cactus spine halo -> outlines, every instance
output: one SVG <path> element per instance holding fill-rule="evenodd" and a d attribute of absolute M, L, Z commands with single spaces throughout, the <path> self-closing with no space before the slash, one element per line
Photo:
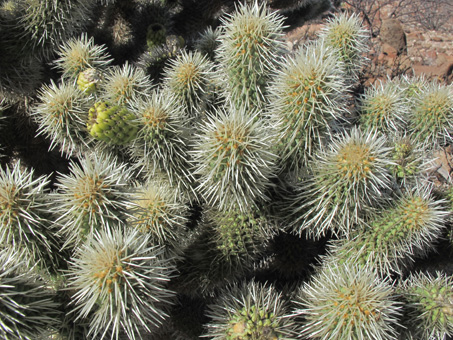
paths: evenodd
<path fill-rule="evenodd" d="M 301 234 L 306 229 L 307 234 L 317 239 L 330 231 L 337 235 L 342 235 L 348 238 L 356 223 L 361 221 L 363 214 L 377 205 L 384 195 L 382 190 L 390 188 L 391 178 L 388 168 L 393 163 L 390 158 L 390 148 L 386 146 L 387 140 L 385 136 L 379 135 L 376 130 L 363 131 L 355 127 L 349 132 L 345 132 L 341 135 L 333 138 L 330 144 L 322 149 L 309 164 L 313 175 L 300 184 L 291 208 L 296 217 L 292 223 L 296 231 Z"/>
<path fill-rule="evenodd" d="M 368 45 L 369 35 L 366 29 L 362 26 L 362 22 L 356 14 L 341 13 L 329 19 L 327 23 L 320 32 L 319 37 L 324 40 L 326 44 L 335 48 L 338 52 L 339 59 L 344 62 L 347 74 L 353 79 L 350 80 L 355 80 L 364 66 L 367 60 L 364 54 L 368 49 Z"/>
<path fill-rule="evenodd" d="M 345 80 L 343 65 L 336 56 L 333 49 L 319 40 L 298 50 L 296 55 L 285 60 L 282 69 L 278 71 L 276 78 L 271 85 L 269 90 L 272 94 L 269 107 L 271 117 L 278 122 L 280 133 L 279 149 L 282 149 L 282 158 L 290 168 L 303 166 L 313 154 L 328 127 L 330 121 L 340 118 L 345 106 L 346 93 L 348 86 Z"/>
<path fill-rule="evenodd" d="M 47 334 L 50 330 L 54 329 L 58 326 L 59 318 L 59 305 L 55 300 L 55 293 L 41 277 L 37 275 L 33 268 L 29 268 L 28 264 L 20 261 L 23 257 L 23 252 L 14 252 L 10 249 L 0 249 L 0 337 L 3 339 L 20 339 L 29 340 L 36 339 Z"/>
<path fill-rule="evenodd" d="M 220 43 L 219 37 L 221 32 L 219 27 L 213 30 L 212 27 L 208 27 L 205 31 L 202 32 L 198 38 L 194 43 L 194 48 L 198 51 L 204 55 L 207 55 L 210 60 L 215 60 L 216 52 L 215 52 L 218 47 Z"/>
<path fill-rule="evenodd" d="M 107 52 L 107 48 L 103 45 L 100 46 L 95 44 L 93 38 L 88 38 L 87 34 L 83 33 L 80 37 L 71 39 L 61 45 L 57 53 L 59 58 L 54 61 L 55 66 L 63 72 L 62 77 L 65 78 L 76 79 L 80 73 L 88 69 L 93 69 L 102 70 L 106 69 L 112 60 Z"/>
<path fill-rule="evenodd" d="M 87 137 L 85 126 L 88 115 L 88 111 L 90 103 L 89 99 L 78 89 L 74 85 L 64 81 L 57 86 L 52 80 L 50 85 L 44 85 L 40 90 L 38 94 L 38 100 L 41 102 L 33 108 L 32 116 L 38 124 L 38 135 L 44 135 L 50 138 L 50 150 L 58 146 L 63 154 L 64 152 L 68 157 L 86 150 L 88 148 Z"/>
<path fill-rule="evenodd" d="M 136 104 L 138 115 L 138 125 L 139 129 L 138 134 L 131 148 L 132 155 L 138 166 L 143 168 L 152 175 L 157 172 L 161 171 L 166 173 L 171 183 L 186 192 L 193 190 L 192 185 L 194 178 L 191 172 L 190 158 L 188 152 L 188 143 L 187 139 L 189 122 L 184 112 L 184 108 L 173 99 L 169 92 L 154 89 L 146 99 L 140 101 Z"/>
<path fill-rule="evenodd" d="M 277 156 L 270 151 L 275 140 L 275 130 L 263 120 L 259 118 L 260 111 L 246 113 L 243 109 L 223 108 L 216 110 L 215 116 L 207 116 L 205 122 L 200 125 L 200 130 L 198 134 L 192 151 L 195 163 L 195 175 L 200 175 L 198 189 L 205 200 L 212 206 L 216 206 L 221 210 L 226 210 L 235 207 L 244 212 L 256 205 L 258 200 L 264 201 L 268 199 L 266 192 L 271 185 L 270 179 L 274 176 L 276 169 L 275 165 Z"/>
<path fill-rule="evenodd" d="M 81 158 L 79 164 L 71 161 L 69 174 L 61 174 L 57 177 L 56 190 L 50 194 L 53 204 L 52 210 L 57 218 L 56 223 L 62 226 L 59 233 L 65 240 L 64 247 L 71 245 L 77 246 L 82 241 L 90 237 L 95 230 L 106 228 L 112 225 L 120 224 L 126 219 L 126 211 L 132 204 L 129 199 L 129 182 L 133 173 L 125 163 L 121 163 L 115 158 L 109 155 L 92 153 Z"/>
<path fill-rule="evenodd" d="M 411 273 L 409 277 L 400 285 L 399 289 L 405 303 L 405 317 L 408 323 L 406 332 L 414 339 L 428 340 L 433 339 L 446 340 L 448 336 L 453 336 L 453 277 L 439 272 L 434 275 L 422 273 Z"/>
<path fill-rule="evenodd" d="M 267 9 L 265 3 L 259 4 L 257 0 L 251 4 L 239 4 L 233 14 L 228 14 L 221 19 L 222 29 L 219 39 L 220 45 L 216 51 L 216 55 L 220 64 L 218 75 L 220 83 L 225 84 L 225 95 L 233 104 L 236 108 L 243 107 L 247 109 L 261 107 L 267 104 L 266 93 L 266 86 L 284 49 L 283 36 L 283 17 L 278 14 Z"/>
<path fill-rule="evenodd" d="M 19 161 L 12 168 L 0 169 L 0 243 L 4 248 L 12 247 L 16 249 L 24 249 L 24 254 L 32 261 L 36 263 L 42 261 L 46 258 L 46 254 L 51 251 L 51 246 L 55 241 L 52 236 L 51 223 L 48 219 L 46 191 L 45 187 L 49 184 L 49 178 L 42 176 L 34 179 L 34 170 L 22 169 Z M 46 266 L 45 261 L 38 264 Z"/>
<path fill-rule="evenodd" d="M 395 272 L 401 274 L 403 268 L 407 266 L 414 257 L 428 253 L 433 247 L 434 242 L 440 237 L 445 226 L 445 220 L 448 212 L 444 206 L 445 201 L 434 199 L 431 195 L 432 186 L 419 184 L 408 190 L 394 203 L 394 207 L 385 209 L 369 220 L 366 227 L 351 240 L 339 240 L 331 248 L 331 256 L 340 262 L 351 261 L 359 265 L 369 265 L 373 267 L 382 275 L 390 275 Z"/>
<path fill-rule="evenodd" d="M 79 33 L 84 28 L 84 24 L 89 20 L 92 2 L 85 0 L 57 0 L 46 1 L 24 0 L 19 2 L 20 6 L 20 19 L 19 24 L 23 29 L 23 34 L 20 38 L 25 41 L 24 50 L 27 54 L 30 48 L 35 51 L 41 52 L 46 57 L 50 56 L 55 48 L 75 34 Z"/>
<path fill-rule="evenodd" d="M 164 75 L 165 79 L 164 83 L 167 87 L 174 100 L 180 102 L 184 105 L 185 109 L 191 116 L 195 115 L 201 111 L 203 101 L 209 100 L 208 96 L 209 94 L 208 88 L 212 86 L 213 80 L 212 81 L 214 64 L 209 61 L 206 56 L 197 51 L 192 51 L 186 52 L 184 49 L 175 59 L 171 59 L 164 71 Z"/>
<path fill-rule="evenodd" d="M 287 340 L 296 339 L 295 326 L 294 322 L 289 314 L 288 306 L 281 293 L 277 292 L 273 286 L 252 281 L 248 283 L 233 284 L 222 290 L 217 302 L 208 306 L 208 316 L 213 320 L 206 325 L 207 333 L 201 337 L 208 337 L 214 340 L 267 340 L 276 339 Z"/>
<path fill-rule="evenodd" d="M 440 84 L 432 81 L 427 87 L 414 97 L 414 104 L 411 108 L 409 116 L 409 131 L 414 134 L 417 139 L 430 145 L 441 143 L 446 144 L 452 142 L 453 124 L 453 86 Z"/>
<path fill-rule="evenodd" d="M 363 128 L 370 129 L 376 129 L 385 133 L 389 132 L 394 133 L 406 129 L 406 118 L 409 111 L 407 102 L 404 94 L 404 90 L 400 84 L 387 80 L 386 84 L 381 81 L 377 85 L 373 85 L 365 90 L 360 102 L 360 123 Z"/>
<path fill-rule="evenodd" d="M 142 98 L 146 97 L 150 92 L 153 87 L 149 78 L 142 69 L 136 67 L 126 62 L 122 67 L 118 66 L 114 66 L 107 70 L 104 80 L 101 84 L 101 95 L 105 100 L 110 101 L 118 105 L 131 104 Z"/>
<path fill-rule="evenodd" d="M 77 251 L 74 257 L 69 263 L 69 270 L 67 276 L 69 284 L 68 288 L 74 291 L 72 298 L 73 307 L 72 312 L 77 314 L 77 320 L 90 317 L 90 325 L 89 336 L 103 339 L 108 332 L 112 333 L 111 339 L 118 338 L 119 333 L 124 331 L 130 340 L 136 338 L 139 327 L 151 333 L 154 327 L 158 327 L 167 316 L 165 310 L 171 302 L 173 292 L 165 288 L 165 284 L 171 277 L 173 268 L 168 261 L 162 258 L 162 247 L 149 247 L 149 239 L 147 235 L 141 234 L 136 229 L 113 227 L 94 233 L 91 241 L 83 244 Z"/>
<path fill-rule="evenodd" d="M 399 324 L 400 311 L 401 307 L 397 301 L 392 285 L 386 280 L 379 279 L 375 271 L 368 267 L 361 267 L 347 263 L 342 265 L 327 263 L 312 278 L 310 282 L 304 284 L 297 296 L 295 302 L 301 306 L 295 312 L 305 318 L 300 334 L 310 339 L 325 339 L 340 340 L 397 339 L 397 328 Z"/>
<path fill-rule="evenodd" d="M 136 185 L 130 200 L 135 204 L 130 211 L 131 219 L 131 224 L 138 228 L 142 232 L 150 235 L 150 240 L 155 244 L 164 246 L 168 245 L 176 249 L 179 239 L 184 237 L 185 225 L 188 220 L 189 211 L 187 199 L 184 199 L 184 194 L 161 178 L 149 179 L 144 185 Z"/>

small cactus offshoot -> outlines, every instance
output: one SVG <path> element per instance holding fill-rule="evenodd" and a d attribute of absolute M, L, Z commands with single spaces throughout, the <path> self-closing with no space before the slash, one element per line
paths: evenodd
<path fill-rule="evenodd" d="M 281 293 L 278 293 L 273 286 L 268 286 L 252 281 L 249 283 L 236 284 L 226 288 L 221 291 L 220 296 L 216 304 L 209 305 L 207 315 L 212 318 L 212 321 L 206 325 L 207 330 L 207 334 L 202 336 L 215 340 L 289 340 L 296 339 L 295 326 L 294 322 L 289 316 L 288 305 Z"/>
<path fill-rule="evenodd" d="M 265 216 L 263 212 L 261 212 L 256 208 L 252 208 L 245 212 L 241 212 L 240 210 L 232 208 L 227 211 L 219 211 L 215 209 L 208 209 L 205 214 L 206 222 L 212 229 L 213 236 L 212 237 L 214 246 L 220 251 L 222 258 L 233 266 L 246 267 L 255 260 L 263 252 L 268 241 L 276 232 L 276 228 Z"/>
<path fill-rule="evenodd" d="M 92 68 L 89 68 L 79 73 L 76 83 L 78 88 L 83 92 L 88 95 L 94 93 L 98 90 L 102 77 L 101 73 L 96 69 Z"/>
<path fill-rule="evenodd" d="M 151 50 L 157 46 L 164 44 L 166 41 L 166 35 L 167 33 L 165 28 L 162 24 L 156 23 L 152 23 L 154 24 L 149 25 L 147 30 L 146 39 L 147 45 L 149 50 Z"/>
<path fill-rule="evenodd" d="M 403 300 L 405 303 L 404 307 L 405 313 L 404 318 L 407 323 L 403 324 L 407 327 L 403 332 L 408 333 L 413 339 L 428 340 L 434 339 L 439 340 L 444 340 L 453 335 L 453 277 L 439 272 L 435 275 L 420 273 L 412 274 L 400 285 L 399 290 Z"/>
<path fill-rule="evenodd" d="M 88 113 L 87 128 L 89 133 L 94 139 L 103 141 L 108 144 L 117 145 L 124 145 L 129 143 L 137 136 L 138 128 L 136 120 L 138 119 L 133 113 L 123 106 L 101 101 L 102 102 L 96 102 L 93 107 L 91 107 Z"/>

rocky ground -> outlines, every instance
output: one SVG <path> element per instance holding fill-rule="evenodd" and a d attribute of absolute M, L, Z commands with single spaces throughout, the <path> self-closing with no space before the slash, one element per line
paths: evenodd
<path fill-rule="evenodd" d="M 447 15 L 453 11 L 453 1 L 445 0 L 444 5 L 434 8 L 429 8 L 421 2 L 415 8 L 408 8 L 421 0 L 413 0 L 401 5 L 402 1 L 384 0 L 376 0 L 367 18 L 362 15 L 365 24 L 370 32 L 370 50 L 368 56 L 371 62 L 368 83 L 372 83 L 378 78 L 389 76 L 393 78 L 401 74 L 414 75 L 424 75 L 430 78 L 436 78 L 451 84 L 453 80 L 453 16 Z M 291 29 L 286 36 L 289 48 L 292 48 L 302 43 L 307 39 L 315 38 L 318 31 L 323 26 L 323 21 L 319 19 L 301 26 Z M 341 9 L 357 13 L 357 9 L 344 3 Z M 355 4 L 363 1 L 353 0 L 349 2 Z M 439 13 L 433 12 L 435 10 L 440 11 Z"/>

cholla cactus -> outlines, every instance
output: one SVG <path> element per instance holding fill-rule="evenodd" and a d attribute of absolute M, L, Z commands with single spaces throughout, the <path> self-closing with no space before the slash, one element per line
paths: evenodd
<path fill-rule="evenodd" d="M 393 164 L 390 158 L 389 149 L 386 145 L 387 139 L 374 131 L 363 132 L 357 128 L 353 128 L 349 133 L 345 132 L 342 136 L 333 139 L 330 145 L 322 150 L 310 164 L 314 175 L 299 185 L 299 191 L 296 195 L 292 208 L 292 213 L 296 215 L 295 220 L 292 222 L 296 231 L 300 233 L 305 230 L 309 235 L 318 238 L 328 231 L 348 237 L 353 228 L 355 223 L 359 222 L 365 210 L 369 210 L 378 204 L 383 195 L 383 190 L 390 188 L 391 180 L 388 166 Z"/>
<path fill-rule="evenodd" d="M 296 339 L 295 326 L 293 319 L 290 317 L 287 303 L 284 299 L 281 293 L 278 293 L 273 286 L 268 286 L 253 281 L 246 283 L 232 285 L 221 291 L 220 297 L 216 303 L 208 306 L 208 316 L 213 320 L 206 325 L 207 333 L 203 336 L 215 340 L 269 340 L 278 339 L 285 340 Z"/>
<path fill-rule="evenodd" d="M 376 129 L 385 133 L 396 133 L 402 131 L 406 128 L 406 122 L 409 106 L 405 99 L 404 90 L 398 83 L 387 80 L 386 83 L 381 82 L 366 89 L 364 94 L 361 99 L 360 104 L 360 125 L 366 129 Z"/>
<path fill-rule="evenodd" d="M 452 141 L 452 137 L 453 125 L 452 121 L 453 117 L 453 87 L 432 82 L 424 89 L 420 93 L 414 97 L 413 102 L 409 116 L 409 132 L 413 134 L 416 139 L 429 145 L 441 143 L 448 143 Z"/>
<path fill-rule="evenodd" d="M 387 281 L 379 279 L 374 271 L 368 267 L 362 267 L 347 263 L 343 265 L 333 264 L 325 264 L 315 276 L 300 289 L 295 302 L 301 305 L 294 314 L 304 316 L 300 334 L 309 339 L 356 340 L 381 339 L 397 339 L 397 328 L 399 324 L 400 308 L 392 285 Z"/>
<path fill-rule="evenodd" d="M 428 172 L 429 169 L 432 169 L 433 159 L 427 158 L 429 146 L 415 139 L 412 135 L 404 134 L 397 134 L 389 139 L 389 144 L 392 148 L 391 154 L 393 160 L 396 164 L 390 166 L 390 169 L 393 176 L 398 184 L 403 187 L 408 187 L 415 182 L 417 178 Z"/>
<path fill-rule="evenodd" d="M 137 137 L 131 148 L 131 153 L 133 158 L 139 167 L 143 167 L 151 176 L 160 171 L 166 173 L 169 179 L 171 184 L 177 186 L 182 192 L 193 193 L 193 184 L 195 180 L 191 172 L 192 166 L 190 163 L 188 140 L 189 132 L 189 123 L 183 109 L 166 91 L 154 90 L 150 94 L 146 99 L 137 103 L 137 111 L 139 116 L 137 123 L 139 129 Z"/>
<path fill-rule="evenodd" d="M 74 257 L 69 264 L 69 271 L 67 275 L 69 286 L 74 292 L 72 299 L 74 313 L 78 315 L 77 319 L 84 319 L 90 316 L 90 328 L 88 336 L 104 338 L 107 332 L 112 332 L 111 339 L 118 338 L 119 334 L 124 331 L 129 339 L 141 338 L 137 333 L 140 328 L 152 333 L 153 328 L 158 327 L 167 316 L 165 310 L 171 302 L 173 292 L 165 288 L 165 283 L 170 279 L 173 269 L 167 260 L 162 259 L 162 249 L 148 246 L 149 239 L 147 235 L 140 234 L 138 230 L 128 228 L 121 230 L 117 226 L 94 233 L 91 241 L 83 244 L 77 251 Z"/>
<path fill-rule="evenodd" d="M 32 116 L 38 124 L 38 135 L 44 135 L 50 138 L 50 150 L 58 147 L 68 156 L 86 151 L 89 145 L 88 136 L 86 129 L 86 122 L 88 118 L 88 112 L 90 105 L 89 99 L 85 97 L 83 93 L 72 84 L 65 82 L 57 85 L 52 81 L 50 86 L 44 85 L 38 94 L 39 103 L 33 109 Z"/>
<path fill-rule="evenodd" d="M 57 179 L 56 190 L 49 195 L 53 204 L 52 211 L 57 218 L 56 223 L 61 226 L 59 233 L 65 240 L 65 247 L 69 245 L 77 246 L 81 242 L 90 237 L 95 230 L 107 228 L 122 223 L 126 220 L 126 211 L 132 204 L 129 199 L 129 182 L 133 172 L 124 164 L 117 161 L 114 157 L 101 154 L 89 154 L 80 160 L 80 164 L 70 162 L 70 175 L 61 174 Z"/>
<path fill-rule="evenodd" d="M 19 161 L 12 168 L 8 167 L 4 170 L 0 168 L 0 243 L 2 247 L 13 248 L 17 250 L 22 249 L 25 256 L 31 261 L 35 263 L 39 262 L 39 266 L 47 268 L 53 264 L 48 262 L 53 255 L 49 256 L 48 253 L 52 253 L 52 247 L 56 242 L 52 225 L 48 211 L 47 192 L 45 188 L 49 183 L 48 177 L 41 176 L 34 179 L 34 170 L 22 169 Z"/>
<path fill-rule="evenodd" d="M 399 84 L 404 90 L 404 94 L 409 101 L 409 103 L 412 103 L 412 99 L 418 96 L 422 92 L 429 86 L 430 82 L 424 75 L 416 76 L 410 76 L 402 75 L 399 79 Z"/>
<path fill-rule="evenodd" d="M 77 38 L 73 38 L 62 44 L 57 52 L 60 57 L 54 61 L 55 66 L 63 72 L 62 77 L 65 78 L 76 79 L 80 74 L 88 69 L 95 69 L 101 71 L 105 70 L 112 61 L 104 45 L 96 45 L 93 38 L 88 38 L 87 34 L 85 33 Z"/>
<path fill-rule="evenodd" d="M 238 110 L 231 108 L 229 112 L 222 108 L 216 112 L 216 117 L 208 117 L 200 129 L 193 152 L 196 168 L 194 173 L 200 176 L 198 189 L 204 198 L 209 204 L 218 206 L 219 210 L 227 210 L 232 207 L 238 207 L 242 212 L 254 206 L 258 200 L 266 201 L 266 191 L 271 185 L 270 180 L 275 171 L 276 156 L 270 150 L 275 138 L 274 129 L 258 117 L 259 112 L 247 113 L 243 110 Z"/>
<path fill-rule="evenodd" d="M 167 32 L 165 27 L 161 24 L 156 22 L 149 25 L 147 29 L 146 40 L 147 45 L 149 50 L 151 50 L 157 46 L 158 46 L 165 43 L 166 39 Z"/>
<path fill-rule="evenodd" d="M 389 275 L 395 272 L 400 273 L 402 268 L 407 265 L 413 257 L 427 253 L 432 248 L 434 243 L 440 236 L 444 228 L 445 217 L 448 213 L 443 206 L 443 201 L 434 199 L 431 195 L 431 187 L 419 185 L 416 189 L 408 191 L 396 202 L 394 207 L 382 211 L 371 219 L 363 232 L 359 232 L 352 240 L 340 240 L 331 249 L 333 257 L 341 262 L 352 261 L 361 266 L 370 265 L 383 275 Z"/>
<path fill-rule="evenodd" d="M 137 135 L 138 127 L 135 114 L 130 111 L 124 106 L 112 104 L 108 102 L 96 102 L 93 107 L 91 107 L 88 113 L 87 126 L 86 124 L 89 133 L 94 139 L 102 141 L 109 145 L 124 145 L 130 143 Z"/>
<path fill-rule="evenodd" d="M 346 13 L 341 13 L 328 20 L 327 24 L 321 30 L 319 37 L 324 40 L 326 44 L 336 49 L 340 60 L 344 62 L 347 72 L 352 80 L 358 77 L 358 75 L 364 66 L 367 58 L 364 55 L 368 48 L 368 43 L 369 36 L 366 29 L 363 27 L 359 17 L 355 14 L 350 15 Z"/>
<path fill-rule="evenodd" d="M 169 246 L 173 249 L 178 248 L 178 241 L 184 236 L 189 213 L 188 201 L 180 191 L 162 178 L 157 177 L 149 180 L 143 185 L 137 185 L 133 191 L 131 200 L 134 204 L 129 213 L 132 217 L 131 224 L 138 228 L 142 232 L 150 235 L 150 240 L 155 244 L 165 246 Z"/>
<path fill-rule="evenodd" d="M 151 82 L 149 78 L 142 69 L 133 66 L 126 62 L 122 67 L 116 66 L 109 69 L 106 73 L 100 89 L 101 95 L 106 101 L 110 101 L 117 105 L 131 104 L 147 96 L 151 92 L 152 86 Z"/>
<path fill-rule="evenodd" d="M 23 252 L 15 252 L 4 249 L 0 251 L 0 337 L 5 340 L 16 339 L 33 340 L 45 335 L 51 330 L 58 326 L 59 316 L 59 305 L 55 300 L 55 293 L 41 277 L 28 267 L 27 263 L 23 262 Z"/>
<path fill-rule="evenodd" d="M 98 89 L 102 80 L 102 75 L 98 69 L 93 68 L 89 68 L 79 73 L 76 82 L 78 88 L 83 92 L 88 95 L 95 93 Z"/>
<path fill-rule="evenodd" d="M 205 31 L 202 32 L 194 44 L 194 48 L 198 51 L 204 55 L 207 55 L 210 60 L 214 60 L 215 58 L 216 52 L 215 52 L 218 47 L 220 43 L 219 37 L 221 32 L 220 28 L 212 29 L 212 27 L 208 27 Z"/>
<path fill-rule="evenodd" d="M 453 336 L 453 277 L 439 272 L 434 276 L 430 274 L 420 273 L 412 274 L 400 285 L 399 289 L 405 304 L 405 324 L 406 328 L 404 332 L 409 339 L 432 340 L 430 339 L 445 340 L 449 337 Z"/>
<path fill-rule="evenodd" d="M 284 48 L 283 41 L 283 17 L 267 9 L 265 5 L 254 1 L 252 5 L 240 4 L 234 13 L 221 18 L 222 24 L 222 31 L 219 37 L 220 44 L 216 52 L 220 65 L 218 76 L 221 83 L 225 85 L 225 95 L 233 104 L 237 108 L 243 108 L 247 109 L 263 107 L 267 103 L 266 92 L 266 87 L 272 75 L 272 71 L 275 67 Z"/>
<path fill-rule="evenodd" d="M 247 267 L 263 252 L 268 241 L 277 231 L 276 226 L 271 223 L 264 213 L 256 208 L 252 208 L 245 212 L 233 208 L 226 211 L 220 211 L 211 208 L 206 211 L 204 217 L 204 221 L 212 231 L 212 243 L 221 253 L 220 257 L 226 262 L 231 264 L 232 267 Z M 241 271 L 240 269 L 235 269 Z"/>
<path fill-rule="evenodd" d="M 272 118 L 276 120 L 280 130 L 279 143 L 282 158 L 289 168 L 298 168 L 304 166 L 313 155 L 328 128 L 330 122 L 340 117 L 344 111 L 345 101 L 348 86 L 345 80 L 343 65 L 334 54 L 332 49 L 320 42 L 307 45 L 298 50 L 295 57 L 287 59 L 269 90 L 272 94 L 270 102 L 270 113 Z"/>
<path fill-rule="evenodd" d="M 213 86 L 213 72 L 214 64 L 199 52 L 186 52 L 184 49 L 181 54 L 170 60 L 168 65 L 164 71 L 164 75 L 165 79 L 164 83 L 168 88 L 169 95 L 175 100 L 183 105 L 189 116 L 195 116 L 201 114 L 204 102 L 209 101 L 209 88 Z"/>
<path fill-rule="evenodd" d="M 20 18 L 18 23 L 24 32 L 20 38 L 25 42 L 24 51 L 28 52 L 27 49 L 31 49 L 43 53 L 45 57 L 51 55 L 54 48 L 62 43 L 76 33 L 80 32 L 89 20 L 92 3 L 86 0 L 70 0 L 50 1 L 18 0 Z"/>

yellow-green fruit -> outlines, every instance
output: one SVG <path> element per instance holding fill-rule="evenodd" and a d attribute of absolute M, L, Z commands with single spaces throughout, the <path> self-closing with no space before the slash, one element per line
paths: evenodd
<path fill-rule="evenodd" d="M 83 92 L 87 94 L 91 94 L 97 91 L 97 86 L 101 80 L 101 76 L 98 70 L 93 68 L 89 68 L 79 73 L 78 77 L 77 78 L 77 87 Z"/>
<path fill-rule="evenodd" d="M 87 124 L 87 128 L 89 132 L 95 139 L 104 141 L 110 144 L 121 145 L 127 144 L 136 137 L 138 129 L 135 119 L 135 115 L 125 108 L 125 107 L 117 105 L 113 105 L 107 102 L 97 102 L 89 111 L 89 115 Z"/>

